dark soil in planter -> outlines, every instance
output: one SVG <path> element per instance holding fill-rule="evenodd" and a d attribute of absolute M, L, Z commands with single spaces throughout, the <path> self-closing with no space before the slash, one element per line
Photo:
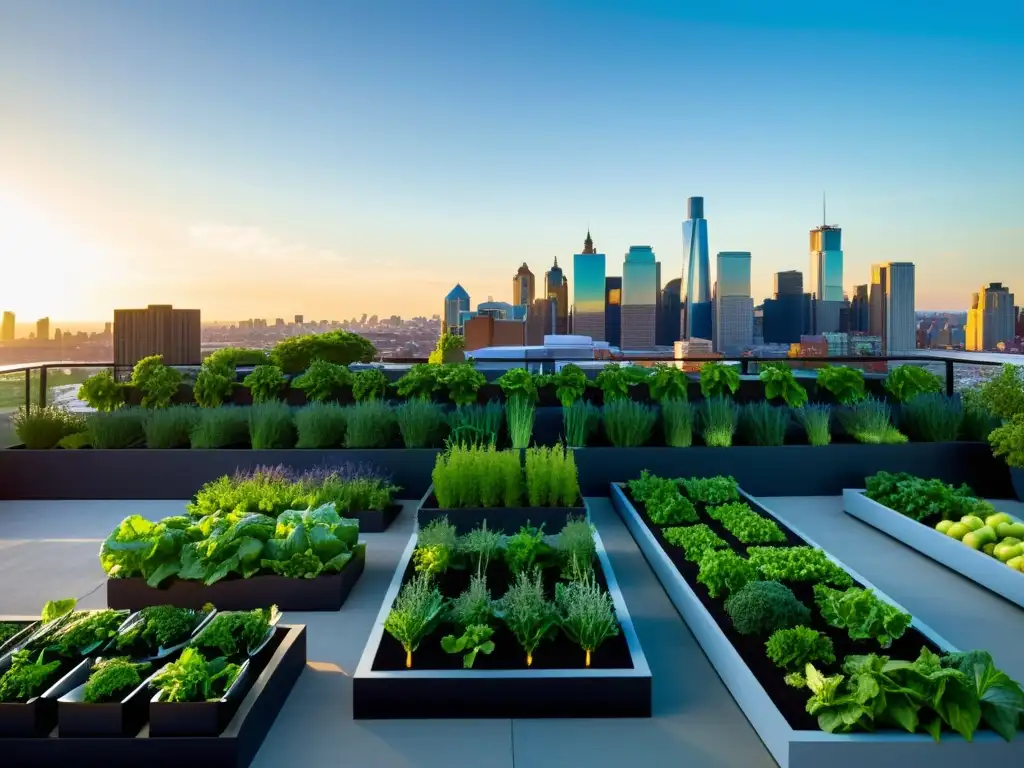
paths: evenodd
<path fill-rule="evenodd" d="M 562 407 L 557 395 L 557 387 L 553 384 L 546 384 L 538 388 L 538 398 L 537 407 Z"/>
<path fill-rule="evenodd" d="M 532 667 L 526 667 L 524 652 L 512 633 L 499 621 L 495 619 L 493 640 L 496 648 L 491 655 L 478 654 L 473 670 L 585 669 L 585 652 L 559 631 L 553 639 L 543 641 L 534 653 Z M 439 643 L 444 636 L 459 633 L 453 625 L 443 624 L 422 641 L 412 658 L 412 670 L 462 670 L 462 654 L 446 654 Z M 632 662 L 624 635 L 620 632 L 617 636 L 607 639 L 592 655 L 590 669 L 632 669 Z M 405 671 L 406 653 L 399 642 L 385 631 L 372 666 L 373 671 Z M 436 579 L 444 597 L 455 598 L 469 586 L 471 571 L 450 569 Z M 491 563 L 486 574 L 492 597 L 500 597 L 507 589 L 513 578 L 503 561 Z M 560 580 L 558 567 L 543 570 L 546 592 L 553 599 L 555 584 Z M 601 586 L 607 590 L 607 583 L 599 563 L 595 560 L 595 574 Z M 403 577 L 403 585 L 416 574 L 411 560 Z"/>
<path fill-rule="evenodd" d="M 654 404 L 650 394 L 650 389 L 648 384 L 636 384 L 628 386 L 629 398 L 633 401 L 648 404 Z"/>
<path fill-rule="evenodd" d="M 225 402 L 236 405 L 249 406 L 253 404 L 252 396 L 248 387 L 240 384 L 236 384 L 232 391 L 230 398 Z"/>
<path fill-rule="evenodd" d="M 796 689 L 786 685 L 783 679 L 786 671 L 775 666 L 768 658 L 765 647 L 767 636 L 744 636 L 736 632 L 724 608 L 725 598 L 712 598 L 704 585 L 697 582 L 698 565 L 685 560 L 683 548 L 667 543 L 661 529 L 672 526 L 659 526 L 651 522 L 644 504 L 634 499 L 627 486 L 623 486 L 624 493 L 677 569 L 708 611 L 793 729 L 819 731 L 816 718 L 806 713 L 806 704 L 811 695 L 809 688 Z M 822 618 L 814 600 L 813 583 L 785 582 L 799 600 L 812 611 L 809 626 L 831 637 L 837 662 L 831 665 L 815 664 L 818 669 L 829 675 L 838 673 L 843 659 L 849 655 L 864 655 L 873 653 L 911 662 L 919 656 L 922 646 L 942 656 L 943 651 L 912 627 L 888 649 L 882 649 L 876 641 L 852 641 L 845 631 L 830 627 Z M 702 522 L 706 524 L 734 550 L 744 555 L 748 546 L 742 544 L 724 529 L 721 524 L 707 516 L 702 505 L 696 505 Z M 776 522 L 787 538 L 787 542 L 763 546 L 806 546 L 805 542 L 766 510 L 756 505 L 751 505 L 755 512 Z M 856 586 L 865 586 L 855 581 Z"/>
<path fill-rule="evenodd" d="M 288 386 L 284 399 L 289 405 L 296 406 L 306 405 L 309 401 L 304 390 Z"/>
<path fill-rule="evenodd" d="M 477 393 L 477 404 L 485 405 L 492 401 L 499 402 L 504 402 L 504 395 L 503 391 L 499 385 L 493 383 L 489 383 L 480 387 Z"/>

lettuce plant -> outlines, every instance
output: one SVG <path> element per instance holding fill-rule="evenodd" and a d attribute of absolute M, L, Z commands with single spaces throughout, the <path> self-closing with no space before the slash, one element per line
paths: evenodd
<path fill-rule="evenodd" d="M 554 375 L 552 382 L 556 388 L 556 394 L 563 408 L 570 408 L 582 398 L 588 383 L 587 377 L 581 368 L 571 363 L 563 366 L 559 372 Z"/>
<path fill-rule="evenodd" d="M 766 643 L 766 651 L 769 658 L 775 666 L 791 672 L 804 670 L 808 663 L 818 663 L 831 664 L 835 662 L 833 643 L 827 635 L 803 625 L 780 629 L 773 632 Z"/>
<path fill-rule="evenodd" d="M 606 406 L 616 400 L 624 400 L 629 398 L 629 387 L 631 382 L 626 373 L 626 369 L 616 363 L 606 364 L 598 374 L 595 381 L 597 387 L 602 390 L 604 402 Z"/>
<path fill-rule="evenodd" d="M 439 364 L 416 364 L 396 381 L 396 391 L 401 397 L 409 399 L 430 399 L 431 395 L 442 387 L 440 379 L 443 371 L 443 366 Z"/>
<path fill-rule="evenodd" d="M 344 388 L 352 385 L 352 375 L 346 366 L 323 360 L 313 360 L 305 372 L 291 381 L 291 386 L 304 391 L 308 400 L 314 402 L 323 402 Z"/>
<path fill-rule="evenodd" d="M 229 663 L 225 658 L 220 657 L 209 660 L 199 651 L 194 648 L 186 648 L 178 659 L 161 669 L 152 679 L 152 683 L 161 693 L 161 700 L 168 703 L 215 701 L 225 696 L 242 669 L 239 664 Z"/>
<path fill-rule="evenodd" d="M 275 365 L 259 365 L 254 368 L 252 372 L 243 379 L 243 385 L 249 389 L 254 404 L 270 403 L 278 400 L 287 383 L 287 381 L 281 368 Z"/>
<path fill-rule="evenodd" d="M 838 403 L 845 406 L 850 406 L 854 405 L 867 397 L 864 375 L 861 370 L 844 366 L 823 365 L 817 372 L 817 384 L 832 394 Z"/>
<path fill-rule="evenodd" d="M 667 402 L 687 400 L 688 396 L 688 378 L 684 370 L 675 366 L 659 364 L 654 367 L 652 376 L 649 381 L 649 388 L 652 399 L 663 405 Z"/>
<path fill-rule="evenodd" d="M 765 384 L 765 396 L 767 400 L 782 398 L 789 407 L 798 408 L 804 405 L 808 399 L 807 390 L 797 382 L 793 372 L 788 367 L 784 368 L 771 367 L 761 371 L 759 378 Z"/>
<path fill-rule="evenodd" d="M 739 500 L 739 487 L 737 481 L 731 476 L 714 476 L 707 478 L 699 478 L 695 477 L 681 480 L 680 482 L 687 496 L 694 501 L 710 506 L 716 506 Z"/>
<path fill-rule="evenodd" d="M 481 653 L 488 655 L 494 651 L 495 643 L 491 640 L 494 630 L 486 624 L 476 624 L 465 627 L 462 635 L 457 638 L 453 635 L 449 635 L 442 638 L 441 645 L 444 651 L 449 654 L 464 653 L 463 660 L 463 668 L 470 669 L 474 665 L 477 655 Z"/>
<path fill-rule="evenodd" d="M 474 368 L 472 364 L 464 363 L 465 364 L 448 365 L 442 366 L 439 382 L 447 389 L 450 399 L 457 405 L 468 405 L 476 402 L 479 389 L 486 384 L 486 379 L 483 374 Z"/>
<path fill-rule="evenodd" d="M 172 399 L 177 393 L 183 377 L 180 372 L 164 364 L 162 355 L 154 355 L 142 359 L 135 364 L 131 376 L 130 383 L 142 393 L 141 405 L 145 408 L 164 408 L 170 405 Z"/>
<path fill-rule="evenodd" d="M 763 579 L 786 582 L 828 583 L 843 587 L 852 586 L 852 579 L 848 573 L 831 560 L 822 550 L 806 546 L 784 547 L 766 547 L 752 546 L 747 551 L 750 562 L 758 569 Z"/>
<path fill-rule="evenodd" d="M 680 547 L 684 550 L 685 559 L 696 564 L 706 552 L 727 547 L 727 543 L 716 534 L 704 523 L 694 525 L 664 528 L 662 532 L 665 539 L 669 544 Z"/>
<path fill-rule="evenodd" d="M 496 382 L 501 388 L 507 401 L 515 397 L 520 397 L 531 403 L 535 403 L 538 397 L 536 377 L 524 368 L 514 368 L 505 372 Z"/>
<path fill-rule="evenodd" d="M 124 404 L 124 385 L 115 380 L 110 369 L 105 369 L 84 380 L 78 389 L 78 397 L 89 405 L 99 411 L 112 411 Z"/>
<path fill-rule="evenodd" d="M 370 368 L 354 373 L 352 380 L 352 390 L 353 398 L 359 403 L 372 400 L 384 400 L 389 382 L 383 372 L 377 368 Z"/>
<path fill-rule="evenodd" d="M 697 581 L 706 586 L 711 597 L 716 598 L 737 592 L 747 584 L 758 579 L 758 569 L 749 561 L 730 549 L 715 549 L 706 551 L 700 558 Z"/>
<path fill-rule="evenodd" d="M 881 600 L 869 589 L 850 587 L 842 591 L 830 588 L 823 584 L 816 584 L 814 588 L 815 598 L 822 616 L 830 626 L 846 630 L 850 638 L 856 640 L 876 640 L 882 648 L 888 648 L 894 640 L 899 639 L 911 625 L 912 617 Z"/>
<path fill-rule="evenodd" d="M 785 535 L 774 521 L 761 516 L 754 512 L 746 503 L 740 502 L 728 504 L 707 508 L 706 512 L 712 518 L 720 522 L 725 529 L 743 544 L 760 544 L 782 542 L 786 540 Z"/>
<path fill-rule="evenodd" d="M 898 402 L 903 403 L 909 402 L 919 395 L 923 394 L 943 392 L 944 382 L 939 376 L 915 365 L 905 364 L 893 368 L 889 373 L 884 382 L 885 389 L 893 395 Z"/>

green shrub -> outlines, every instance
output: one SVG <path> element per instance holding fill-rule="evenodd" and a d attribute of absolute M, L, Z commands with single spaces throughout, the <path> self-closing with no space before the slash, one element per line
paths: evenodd
<path fill-rule="evenodd" d="M 949 442 L 956 441 L 960 433 L 964 417 L 964 410 L 959 400 L 939 393 L 931 393 L 917 396 L 902 405 L 899 416 L 900 430 L 910 439 L 921 442 Z"/>
<path fill-rule="evenodd" d="M 839 404 L 847 406 L 854 405 L 867 397 L 864 375 L 861 370 L 842 366 L 826 365 L 817 370 L 817 384 L 832 394 Z"/>
<path fill-rule="evenodd" d="M 713 396 L 704 401 L 701 412 L 702 436 L 705 444 L 709 447 L 731 447 L 737 427 L 739 408 L 732 400 L 722 396 Z"/>
<path fill-rule="evenodd" d="M 203 366 L 227 368 L 233 372 L 239 367 L 253 367 L 269 363 L 270 359 L 267 350 L 251 348 L 224 347 L 216 350 L 207 356 L 202 362 Z"/>
<path fill-rule="evenodd" d="M 735 366 L 717 362 L 705 362 L 700 369 L 700 383 L 701 391 L 705 399 L 725 397 L 727 393 L 730 395 L 735 394 L 739 387 L 740 381 L 739 369 Z"/>
<path fill-rule="evenodd" d="M 346 408 L 346 424 L 345 447 L 359 449 L 388 447 L 392 441 L 396 425 L 394 412 L 388 404 L 379 400 L 367 400 Z"/>
<path fill-rule="evenodd" d="M 890 409 L 886 402 L 873 398 L 868 398 L 852 406 L 843 409 L 838 412 L 838 421 L 845 431 L 858 442 L 869 444 L 895 444 L 907 442 L 907 438 L 892 425 Z"/>
<path fill-rule="evenodd" d="M 798 600 L 790 589 L 777 581 L 751 581 L 731 595 L 725 602 L 725 608 L 737 632 L 742 635 L 754 635 L 763 636 L 770 635 L 779 629 L 788 629 L 809 622 L 811 618 L 811 611 Z"/>
<path fill-rule="evenodd" d="M 196 449 L 213 449 L 233 447 L 244 447 L 250 443 L 249 432 L 249 408 L 234 406 L 224 406 L 217 408 L 201 409 L 197 422 L 191 433 L 191 448 Z"/>
<path fill-rule="evenodd" d="M 352 385 L 352 375 L 346 366 L 324 360 L 312 360 L 307 371 L 291 380 L 291 387 L 305 391 L 306 399 L 313 402 L 321 402 L 327 400 L 343 389 Z"/>
<path fill-rule="evenodd" d="M 91 407 L 99 411 L 112 411 L 124 404 L 124 385 L 115 380 L 110 369 L 105 369 L 85 379 L 80 386 L 78 392 L 78 397 Z"/>
<path fill-rule="evenodd" d="M 193 396 L 196 402 L 200 407 L 209 408 L 218 407 L 230 396 L 235 385 L 235 369 L 224 363 L 209 363 L 209 357 L 198 372 L 193 388 Z"/>
<path fill-rule="evenodd" d="M 807 390 L 797 382 L 792 370 L 787 367 L 783 368 L 770 367 L 762 370 L 759 376 L 760 380 L 765 384 L 765 396 L 767 400 L 782 398 L 789 407 L 798 408 L 804 405 L 808 399 Z"/>
<path fill-rule="evenodd" d="M 571 447 L 585 447 L 590 439 L 596 434 L 600 423 L 601 411 L 595 406 L 579 399 L 567 406 L 563 406 L 563 421 L 566 444 Z"/>
<path fill-rule="evenodd" d="M 15 412 L 12 422 L 19 440 L 29 449 L 53 449 L 64 438 L 83 431 L 84 425 L 82 417 L 58 406 L 50 405 L 43 408 L 35 407 L 27 411 L 22 407 Z"/>
<path fill-rule="evenodd" d="M 581 400 L 588 384 L 587 376 L 580 367 L 570 363 L 565 365 L 552 377 L 552 382 L 556 388 L 556 394 L 563 408 L 567 408 Z"/>
<path fill-rule="evenodd" d="M 945 386 L 942 378 L 926 369 L 911 364 L 904 364 L 891 369 L 884 382 L 884 386 L 895 398 L 899 403 L 908 403 L 920 394 L 937 393 L 942 392 Z"/>
<path fill-rule="evenodd" d="M 962 392 L 960 396 L 963 409 L 963 419 L 961 426 L 960 438 L 967 441 L 985 441 L 993 430 L 999 426 L 1001 422 L 1000 418 L 993 414 L 984 403 L 980 389 L 972 389 Z"/>
<path fill-rule="evenodd" d="M 616 363 L 611 363 L 604 366 L 597 376 L 595 382 L 597 387 L 601 389 L 605 406 L 619 400 L 629 399 L 629 389 L 630 381 L 626 373 L 626 369 Z"/>
<path fill-rule="evenodd" d="M 684 370 L 673 365 L 658 364 L 654 366 L 653 373 L 649 381 L 649 388 L 652 399 L 663 405 L 668 402 L 679 401 L 684 401 L 688 399 L 688 378 Z"/>
<path fill-rule="evenodd" d="M 997 456 L 1003 457 L 1009 466 L 1015 468 L 1024 468 L 1024 413 L 1014 416 L 1003 425 L 994 430 L 989 436 L 989 440 L 993 448 L 993 452 Z"/>
<path fill-rule="evenodd" d="M 442 387 L 440 379 L 443 366 L 439 364 L 415 364 L 408 371 L 396 381 L 396 390 L 399 396 L 409 399 L 418 398 L 429 399 L 433 393 Z"/>
<path fill-rule="evenodd" d="M 254 406 L 250 409 L 249 420 L 250 441 L 253 449 L 282 449 L 295 447 L 296 435 L 293 413 L 291 408 L 286 403 L 273 402 Z"/>
<path fill-rule="evenodd" d="M 95 449 L 124 449 L 142 447 L 145 443 L 145 423 L 150 412 L 141 408 L 130 408 L 126 407 L 111 412 L 90 414 L 86 420 L 89 443 Z"/>
<path fill-rule="evenodd" d="M 704 523 L 683 527 L 665 527 L 662 532 L 665 539 L 670 544 L 681 547 L 684 551 L 685 560 L 698 563 L 706 552 L 727 547 L 727 543 L 716 534 Z"/>
<path fill-rule="evenodd" d="M 806 433 L 809 444 L 813 446 L 822 446 L 829 445 L 831 441 L 831 408 L 827 405 L 807 405 L 795 411 L 796 419 L 803 427 Z"/>
<path fill-rule="evenodd" d="M 532 438 L 535 415 L 535 403 L 526 396 L 519 394 L 515 394 L 506 401 L 505 408 L 508 434 L 513 448 L 518 449 L 528 448 Z"/>
<path fill-rule="evenodd" d="M 835 660 L 833 645 L 830 638 L 818 631 L 801 625 L 774 631 L 766 643 L 766 651 L 769 658 L 777 667 L 790 671 L 803 671 L 807 663 L 833 664 Z"/>
<path fill-rule="evenodd" d="M 154 355 L 142 359 L 135 364 L 131 376 L 130 383 L 142 393 L 141 405 L 145 408 L 164 408 L 169 406 L 173 397 L 177 394 L 182 378 L 180 372 L 164 364 L 162 355 Z"/>
<path fill-rule="evenodd" d="M 561 445 L 554 447 L 536 447 L 525 450 L 525 476 L 528 504 L 532 506 L 568 507 L 577 505 L 580 497 L 577 468 L 575 462 L 574 452 L 565 450 Z"/>
<path fill-rule="evenodd" d="M 765 401 L 759 401 L 742 406 L 739 416 L 739 430 L 748 444 L 758 446 L 778 446 L 783 445 L 790 420 L 789 408 L 774 406 Z"/>
<path fill-rule="evenodd" d="M 1004 364 L 997 375 L 989 379 L 980 387 L 979 394 L 980 404 L 992 414 L 1004 420 L 1012 419 L 1016 415 L 1024 413 L 1024 367 L 1014 364 Z"/>
<path fill-rule="evenodd" d="M 464 349 L 465 343 L 463 337 L 444 330 L 440 336 L 433 351 L 428 355 L 428 363 L 433 364 L 442 364 L 463 362 L 464 358 Z"/>
<path fill-rule="evenodd" d="M 252 402 L 257 405 L 274 402 L 278 400 L 287 384 L 286 379 L 281 368 L 275 365 L 261 365 L 255 367 L 253 371 L 243 379 L 243 385 L 249 388 L 252 398 Z"/>
<path fill-rule="evenodd" d="M 537 379 L 530 372 L 523 368 L 513 368 L 506 372 L 495 381 L 501 388 L 507 401 L 517 396 L 523 398 L 531 403 L 535 403 L 538 397 L 537 388 Z"/>
<path fill-rule="evenodd" d="M 345 438 L 347 409 L 339 404 L 331 402 L 315 402 L 294 411 L 294 420 L 297 436 L 296 448 L 313 449 L 339 448 L 344 445 Z"/>
<path fill-rule="evenodd" d="M 696 411 L 693 405 L 686 400 L 676 399 L 662 400 L 660 407 L 664 436 L 666 445 L 679 448 L 692 446 L 694 424 Z"/>
<path fill-rule="evenodd" d="M 394 408 L 395 419 L 405 447 L 410 448 L 427 448 L 437 446 L 443 438 L 446 425 L 445 413 L 439 405 L 422 399 L 413 399 L 400 404 Z"/>
<path fill-rule="evenodd" d="M 191 442 L 191 432 L 199 417 L 198 409 L 193 406 L 185 405 L 179 405 L 161 409 L 153 410 L 146 415 L 143 425 L 146 447 L 153 449 L 189 448 Z"/>
<path fill-rule="evenodd" d="M 602 416 L 605 432 L 612 444 L 617 447 L 636 447 L 644 445 L 650 440 L 658 415 L 653 407 L 627 399 L 616 399 L 605 403 Z"/>
<path fill-rule="evenodd" d="M 706 586 L 711 597 L 718 598 L 727 594 L 735 594 L 749 583 L 754 582 L 759 578 L 757 569 L 754 565 L 731 549 L 714 549 L 705 552 L 699 561 L 698 582 Z"/>
<path fill-rule="evenodd" d="M 280 368 L 284 373 L 291 375 L 300 373 L 308 369 L 313 360 L 321 360 L 346 366 L 356 363 L 369 363 L 376 357 L 377 351 L 368 339 L 341 329 L 325 333 L 296 336 L 279 342 L 271 351 L 269 356 L 272 363 Z"/>
<path fill-rule="evenodd" d="M 387 394 L 388 380 L 382 371 L 376 368 L 371 368 L 359 371 L 353 375 L 352 392 L 354 399 L 360 403 L 373 400 L 383 400 Z"/>
<path fill-rule="evenodd" d="M 447 417 L 452 441 L 464 445 L 491 445 L 495 444 L 501 431 L 502 424 L 505 419 L 505 411 L 500 403 L 492 402 L 485 405 L 475 405 L 459 406 L 448 413 Z"/>
<path fill-rule="evenodd" d="M 450 399 L 457 405 L 468 405 L 476 402 L 479 389 L 487 383 L 484 375 L 475 369 L 472 364 L 464 363 L 463 364 L 447 365 L 443 366 L 438 380 L 447 390 Z"/>
<path fill-rule="evenodd" d="M 524 479 L 518 451 L 500 451 L 491 446 L 463 446 L 455 445 L 438 455 L 432 474 L 434 493 L 440 508 L 517 507 L 522 503 Z"/>

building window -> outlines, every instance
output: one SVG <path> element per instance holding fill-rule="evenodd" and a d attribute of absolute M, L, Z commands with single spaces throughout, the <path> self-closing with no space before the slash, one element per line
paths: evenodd
<path fill-rule="evenodd" d="M 607 303 L 612 306 L 616 306 L 621 304 L 621 288 L 613 288 L 608 291 Z"/>

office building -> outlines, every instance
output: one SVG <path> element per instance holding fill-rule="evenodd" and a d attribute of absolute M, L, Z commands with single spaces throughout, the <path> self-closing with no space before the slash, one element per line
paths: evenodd
<path fill-rule="evenodd" d="M 624 259 L 622 282 L 621 329 L 620 347 L 624 350 L 645 350 L 655 346 L 656 334 L 658 294 L 656 257 L 651 246 L 631 246 Z"/>
<path fill-rule="evenodd" d="M 526 334 L 528 346 L 543 346 L 545 336 L 557 334 L 557 310 L 555 298 L 537 298 L 529 309 L 526 320 Z"/>
<path fill-rule="evenodd" d="M 294 317 L 294 321 L 295 325 L 303 325 L 304 323 L 304 316 L 300 314 L 296 314 Z"/>
<path fill-rule="evenodd" d="M 841 302 L 843 298 L 843 256 L 841 240 L 841 227 L 831 226 L 823 223 L 823 225 L 810 231 L 810 261 L 809 290 L 819 301 L 830 302 Z"/>
<path fill-rule="evenodd" d="M 804 291 L 803 288 L 803 277 L 802 273 L 796 270 L 789 270 L 775 273 L 774 278 L 774 293 L 776 298 L 782 295 L 802 295 Z"/>
<path fill-rule="evenodd" d="M 766 299 L 762 309 L 761 336 L 763 344 L 778 344 L 787 345 L 798 343 L 802 335 L 811 333 L 813 329 L 813 304 L 811 294 L 803 292 L 803 282 L 802 275 L 798 270 L 775 273 L 775 291 L 773 299 Z"/>
<path fill-rule="evenodd" d="M 556 256 L 552 268 L 544 274 L 545 297 L 552 303 L 555 326 L 554 333 L 563 335 L 568 333 L 568 283 L 561 268 L 558 265 Z"/>
<path fill-rule="evenodd" d="M 617 276 L 610 276 L 605 278 L 605 328 L 606 340 L 610 346 L 620 346 L 621 340 L 621 311 L 622 289 L 622 278 Z"/>
<path fill-rule="evenodd" d="M 1015 308 L 1015 335 L 1019 338 L 1024 338 L 1024 310 L 1019 306 Z"/>
<path fill-rule="evenodd" d="M 712 326 L 710 264 L 707 223 L 704 217 L 704 201 L 702 197 L 692 197 L 687 200 L 688 218 L 683 224 L 683 258 L 684 270 L 681 281 L 685 287 L 683 298 L 685 309 L 681 321 L 682 339 L 697 338 L 708 339 L 712 338 Z"/>
<path fill-rule="evenodd" d="M 844 309 L 848 314 L 849 308 L 848 303 L 842 300 L 836 301 L 823 300 L 812 297 L 814 334 L 842 332 Z"/>
<path fill-rule="evenodd" d="M 200 309 L 175 309 L 170 305 L 150 305 L 145 309 L 114 309 L 113 334 L 114 362 L 117 369 L 131 369 L 139 360 L 152 355 L 162 355 L 166 365 L 198 365 L 201 361 L 201 334 Z"/>
<path fill-rule="evenodd" d="M 36 328 L 36 339 L 40 341 L 48 341 L 50 338 L 50 321 L 48 317 L 46 318 L 42 318 L 37 321 Z"/>
<path fill-rule="evenodd" d="M 753 302 L 750 294 L 751 254 L 747 252 L 719 252 L 717 256 L 717 276 L 714 301 L 714 334 L 715 350 L 724 354 L 736 354 L 753 345 Z"/>
<path fill-rule="evenodd" d="M 513 278 L 513 304 L 519 305 L 527 307 L 532 307 L 536 298 L 535 287 L 535 276 L 524 261 Z"/>
<path fill-rule="evenodd" d="M 972 296 L 972 306 L 968 313 L 965 348 L 970 351 L 996 350 L 1000 343 L 1005 344 L 1013 341 L 1016 334 L 1016 319 L 1014 297 L 1002 283 L 991 283 Z"/>
<path fill-rule="evenodd" d="M 914 265 L 909 262 L 890 262 L 872 265 L 872 280 L 869 297 L 870 335 L 880 336 L 884 355 L 894 355 L 916 349 L 917 325 L 914 306 L 915 300 L 915 278 Z"/>
<path fill-rule="evenodd" d="M 597 341 L 606 341 L 605 320 L 605 299 L 606 259 L 605 254 L 596 252 L 591 236 L 588 230 L 582 253 L 574 255 L 573 260 L 574 279 L 572 313 L 574 334 L 588 336 Z"/>
<path fill-rule="evenodd" d="M 675 278 L 668 282 L 660 292 L 661 300 L 658 316 L 659 321 L 656 333 L 656 343 L 660 346 L 673 346 L 675 342 L 681 339 L 681 318 L 682 314 L 681 297 L 681 288 L 682 282 L 681 278 Z"/>
<path fill-rule="evenodd" d="M 462 334 L 461 313 L 470 310 L 470 297 L 468 293 L 459 283 L 446 295 L 444 302 L 444 310 L 442 316 L 445 327 L 450 333 Z"/>
<path fill-rule="evenodd" d="M 854 294 L 851 301 L 849 317 L 849 331 L 857 333 L 867 333 L 870 327 L 869 294 L 869 286 L 865 284 L 854 286 Z"/>
<path fill-rule="evenodd" d="M 483 311 L 469 318 L 464 324 L 464 347 L 466 351 L 498 346 L 521 347 L 526 343 L 526 323 L 524 319 L 516 319 L 500 318 L 490 312 Z"/>
<path fill-rule="evenodd" d="M 2 325 L 0 325 L 0 341 L 13 341 L 15 338 L 15 314 L 6 310 L 3 314 Z"/>

